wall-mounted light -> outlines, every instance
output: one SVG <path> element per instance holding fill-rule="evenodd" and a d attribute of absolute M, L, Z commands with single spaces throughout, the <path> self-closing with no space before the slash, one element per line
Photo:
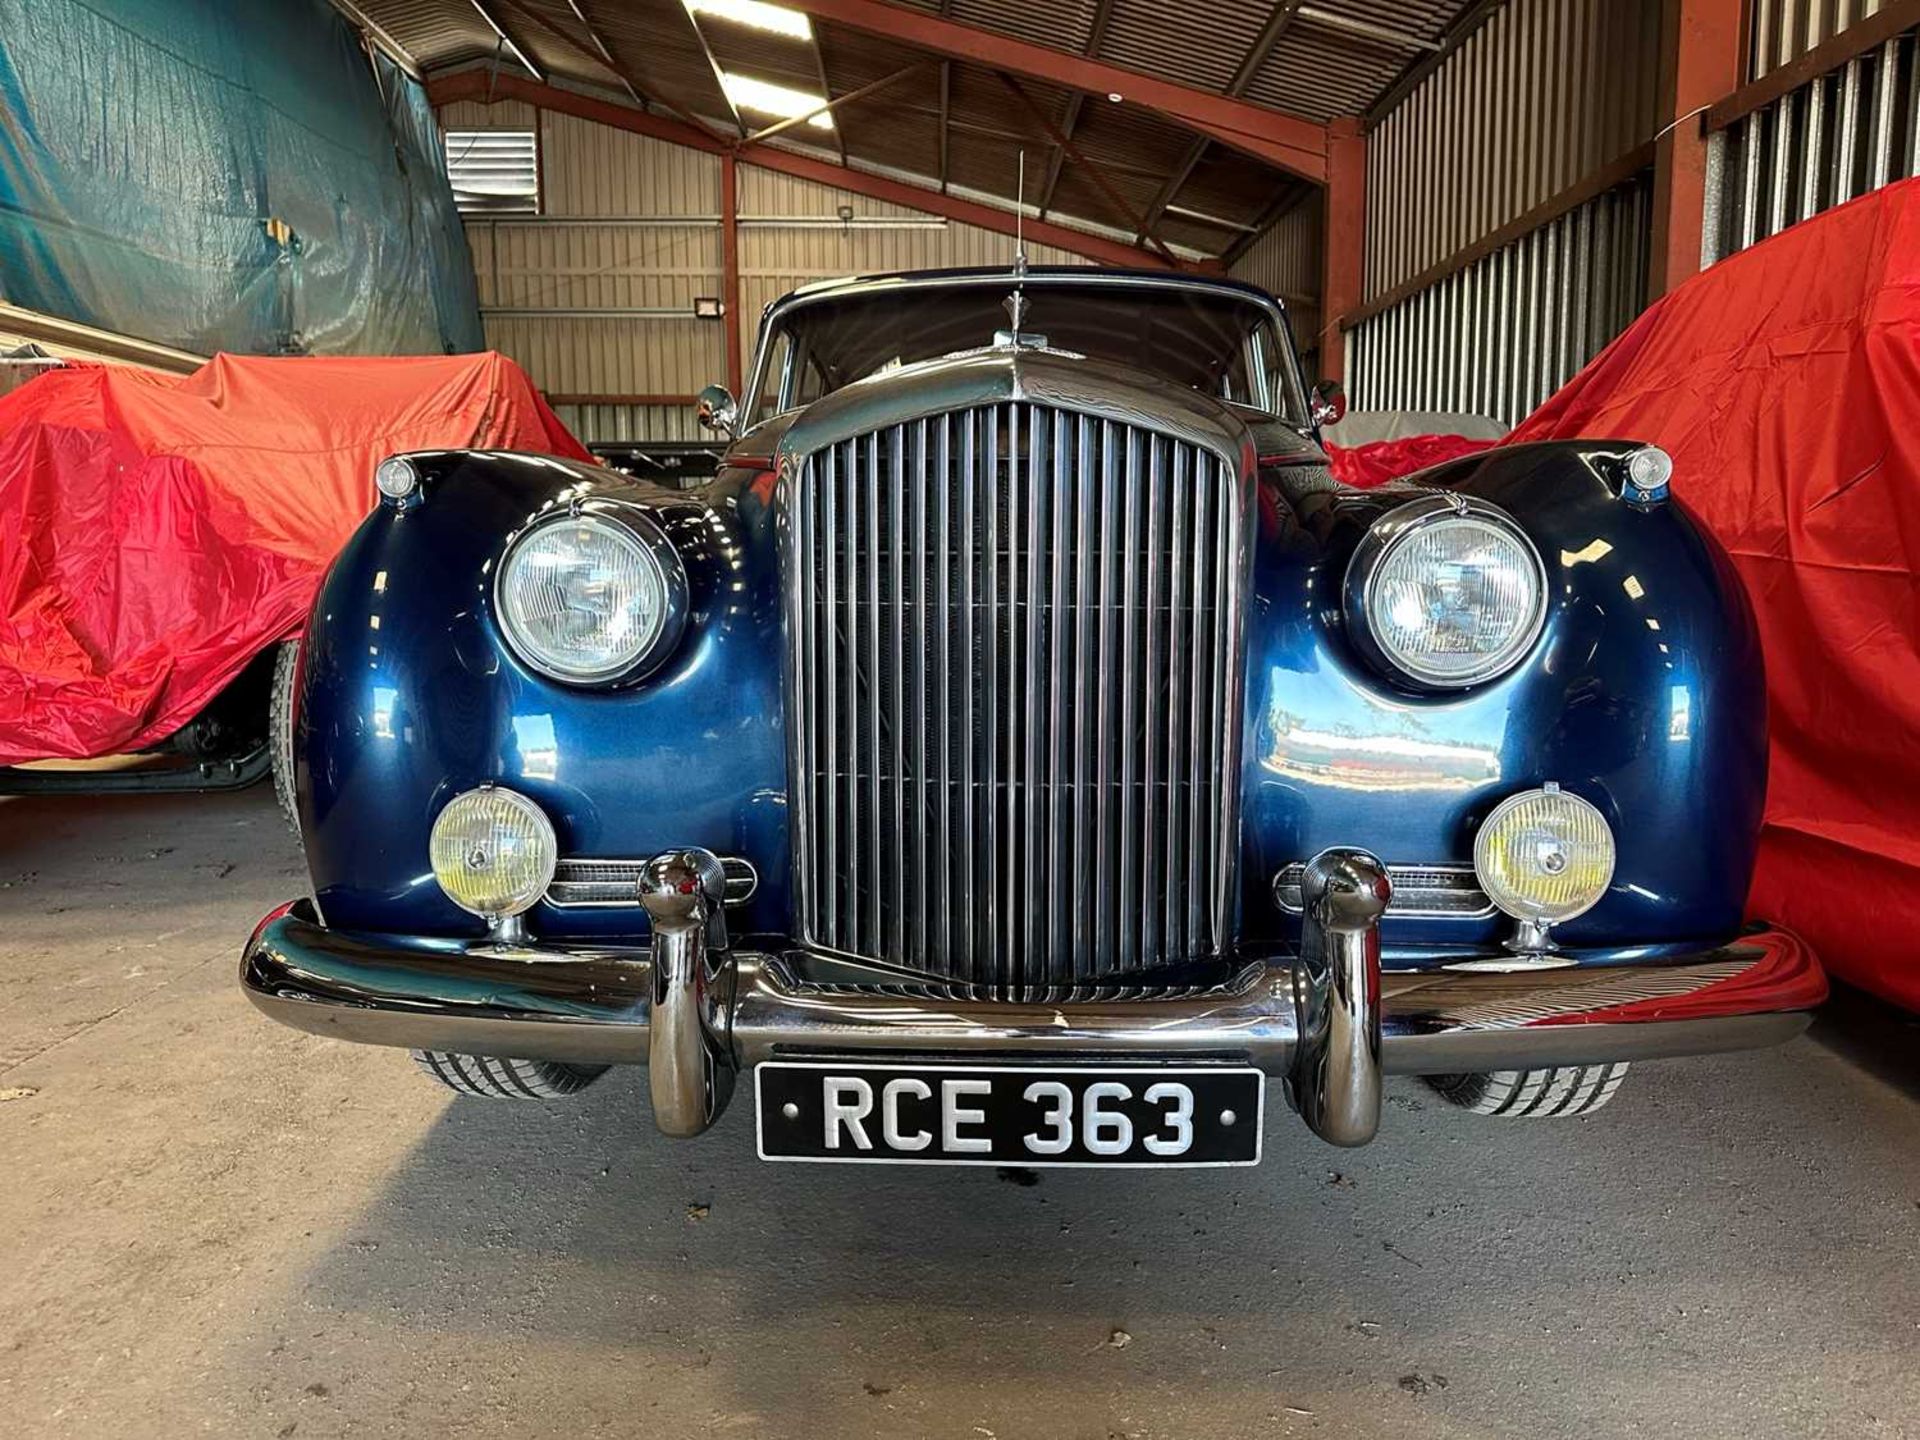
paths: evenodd
<path fill-rule="evenodd" d="M 718 297 L 702 296 L 695 298 L 693 307 L 695 318 L 713 320 L 722 318 L 724 314 L 724 305 Z"/>

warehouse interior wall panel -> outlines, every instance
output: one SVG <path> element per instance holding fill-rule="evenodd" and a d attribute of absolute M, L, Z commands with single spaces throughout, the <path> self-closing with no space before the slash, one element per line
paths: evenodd
<path fill-rule="evenodd" d="M 705 385 L 727 379 L 725 324 L 693 316 L 695 299 L 725 296 L 719 157 L 514 102 L 487 105 L 458 101 L 440 112 L 446 130 L 538 129 L 543 191 L 539 215 L 465 217 L 489 344 L 517 360 L 550 395 L 610 397 L 561 407 L 561 414 L 584 440 L 697 439 L 688 405 L 638 402 L 624 397 L 691 396 Z M 736 170 L 742 348 L 750 355 L 765 305 L 801 285 L 854 274 L 1011 263 L 1016 242 L 1002 234 L 831 186 L 744 165 Z M 1025 252 L 1033 265 L 1088 263 L 1066 250 L 1028 242 Z"/>
<path fill-rule="evenodd" d="M 1920 30 L 1909 30 L 1743 117 L 1710 139 L 1707 218 L 1703 260 L 1711 262 L 1743 249 L 1821 211 L 1920 171 Z"/>
<path fill-rule="evenodd" d="M 1510 223 L 1653 136 L 1656 124 L 1660 0 L 1508 0 L 1370 131 L 1368 153 L 1368 232 L 1364 298 L 1375 299 Z M 1553 124 L 1533 123 L 1542 114 L 1555 116 Z"/>
<path fill-rule="evenodd" d="M 556 413 L 572 434 L 586 444 L 635 441 L 712 442 L 714 437 L 699 426 L 694 407 L 689 404 L 595 404 L 565 404 L 554 406 Z"/>
<path fill-rule="evenodd" d="M 1230 267 L 1232 277 L 1257 285 L 1280 298 L 1286 304 L 1295 341 L 1310 376 L 1317 373 L 1318 338 L 1322 320 L 1318 299 L 1322 283 L 1324 206 L 1322 194 L 1316 189 L 1259 236 Z"/>
<path fill-rule="evenodd" d="M 1644 304 L 1650 255 L 1652 178 L 1644 173 L 1373 316 L 1349 332 L 1351 397 L 1354 409 L 1426 411 L 1485 415 L 1513 425 L 1545 400 L 1638 315 Z"/>
<path fill-rule="evenodd" d="M 719 215 L 721 162 L 718 156 L 559 113 L 542 112 L 541 143 L 544 213 L 562 216 L 686 216 L 711 220 Z"/>

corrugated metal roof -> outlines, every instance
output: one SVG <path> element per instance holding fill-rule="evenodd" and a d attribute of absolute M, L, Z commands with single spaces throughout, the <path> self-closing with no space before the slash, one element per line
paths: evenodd
<path fill-rule="evenodd" d="M 628 83 L 654 108 L 730 128 L 730 111 L 713 74 L 714 65 L 817 94 L 823 68 L 830 94 L 839 97 L 922 61 L 928 69 L 836 113 L 836 134 L 800 126 L 791 141 L 827 151 L 844 143 L 848 160 L 937 182 L 941 148 L 939 58 L 890 39 L 815 20 L 818 48 L 805 42 L 688 13 L 682 0 L 498 0 L 488 8 L 530 59 L 560 83 L 588 86 L 625 101 Z M 1072 144 L 1105 174 L 1108 187 L 1062 163 L 1050 216 L 1129 230 L 1106 187 L 1143 213 L 1186 163 L 1196 141 L 1191 131 L 1131 103 L 1116 104 L 1038 81 L 1019 80 L 1044 122 L 988 69 L 949 57 L 948 181 L 1011 202 L 1021 152 L 1026 153 L 1029 202 L 1036 200 L 1060 148 L 1048 130 L 1071 129 Z M 911 9 L 1215 93 L 1226 94 L 1273 14 L 1274 0 L 896 0 Z M 1469 8 L 1470 0 L 1312 0 L 1311 9 L 1336 20 L 1295 15 L 1239 93 L 1244 101 L 1317 121 L 1366 112 Z M 1222 254 L 1297 181 L 1284 173 L 1210 142 L 1156 226 L 1170 242 Z M 355 0 L 429 72 L 488 60 L 516 68 L 470 0 Z M 1341 17 L 1388 33 L 1384 39 L 1339 28 Z M 771 117 L 746 115 L 749 129 L 771 122 Z M 1103 8 L 1106 27 L 1094 44 Z"/>

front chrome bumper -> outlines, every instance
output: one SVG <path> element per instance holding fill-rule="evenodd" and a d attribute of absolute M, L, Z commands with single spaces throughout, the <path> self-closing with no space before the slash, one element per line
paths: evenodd
<path fill-rule="evenodd" d="M 1060 1003 L 966 1002 L 808 984 L 780 954 L 709 949 L 699 904 L 656 916 L 651 947 L 509 945 L 337 932 L 320 924 L 306 901 L 279 908 L 259 925 L 244 951 L 241 981 L 250 999 L 271 1018 L 316 1034 L 367 1043 L 588 1064 L 648 1064 L 657 1123 L 669 1134 L 699 1134 L 719 1116 L 738 1072 L 775 1057 L 847 1054 L 1222 1058 L 1246 1062 L 1287 1081 L 1293 1102 L 1316 1133 L 1336 1144 L 1364 1144 L 1378 1125 L 1380 1075 L 1465 1072 L 1599 1063 L 1716 1052 L 1775 1044 L 1800 1032 L 1828 986 L 1808 946 L 1788 932 L 1768 929 L 1676 958 L 1507 973 L 1381 971 L 1376 906 L 1384 902 L 1360 852 L 1329 852 L 1300 957 L 1248 966 L 1232 984 L 1185 998 L 1076 1000 Z"/>

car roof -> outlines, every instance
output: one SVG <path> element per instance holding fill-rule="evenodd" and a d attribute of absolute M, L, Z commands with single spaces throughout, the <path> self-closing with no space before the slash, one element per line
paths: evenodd
<path fill-rule="evenodd" d="M 1135 280 L 1143 284 L 1210 289 L 1286 309 L 1283 301 L 1261 287 L 1227 276 L 1161 269 L 1094 266 L 1042 265 L 1016 270 L 1012 267 L 964 267 L 876 273 L 815 281 L 792 290 L 784 299 L 808 299 L 939 283 L 944 280 L 973 282 L 996 279 L 1008 284 Z"/>

